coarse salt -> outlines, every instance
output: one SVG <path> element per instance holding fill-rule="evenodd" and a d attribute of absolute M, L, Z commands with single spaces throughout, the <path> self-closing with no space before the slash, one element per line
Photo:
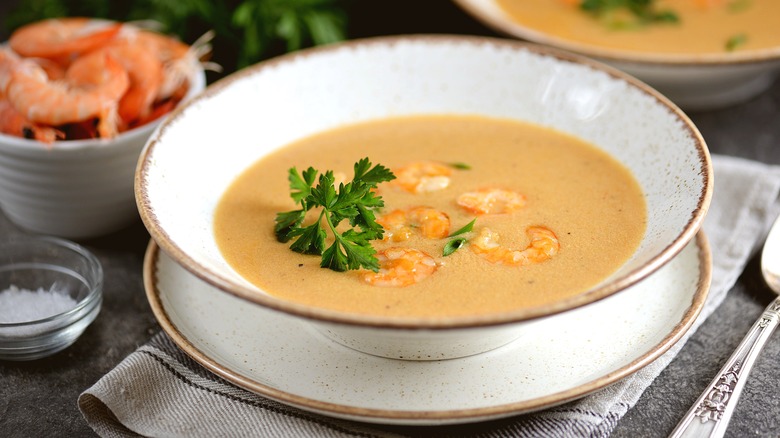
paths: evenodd
<path fill-rule="evenodd" d="M 48 317 L 73 309 L 78 302 L 65 293 L 60 293 L 53 287 L 47 290 L 42 288 L 34 290 L 21 289 L 12 284 L 9 288 L 0 292 L 0 323 L 15 323 L 39 320 Z"/>

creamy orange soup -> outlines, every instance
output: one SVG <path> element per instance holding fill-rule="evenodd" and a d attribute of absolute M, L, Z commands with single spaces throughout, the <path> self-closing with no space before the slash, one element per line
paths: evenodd
<path fill-rule="evenodd" d="M 767 48 L 780 46 L 780 1 L 774 0 L 655 0 L 655 11 L 672 11 L 679 19 L 676 23 L 658 22 L 639 26 L 631 25 L 617 27 L 615 23 L 632 22 L 631 17 L 619 16 L 596 18 L 579 9 L 580 0 L 497 0 L 498 5 L 514 20 L 523 25 L 570 41 L 609 48 L 658 53 L 723 53 L 729 50 L 746 50 Z"/>
<path fill-rule="evenodd" d="M 241 275 L 271 295 L 309 305 L 348 312 L 383 315 L 435 317 L 494 313 L 547 304 L 584 292 L 618 269 L 637 248 L 646 228 L 646 205 L 641 189 L 628 170 L 601 150 L 572 136 L 538 126 L 507 120 L 465 116 L 419 116 L 376 121 L 344 127 L 306 138 L 266 156 L 243 172 L 224 194 L 216 210 L 214 229 L 219 248 L 230 265 Z M 499 234 L 501 247 L 521 250 L 530 244 L 525 231 L 529 226 L 541 226 L 555 233 L 561 249 L 548 260 L 523 266 L 494 263 L 474 251 L 470 243 L 445 258 L 442 254 L 446 238 L 424 238 L 415 228 L 409 240 L 401 242 L 372 241 L 378 252 L 391 246 L 419 249 L 435 259 L 435 273 L 406 287 L 378 287 L 365 282 L 360 271 L 337 272 L 320 267 L 320 256 L 298 254 L 274 237 L 275 213 L 297 209 L 291 198 L 286 172 L 294 165 L 299 171 L 312 166 L 322 172 L 329 169 L 352 176 L 353 164 L 364 156 L 393 170 L 419 160 L 453 164 L 449 185 L 441 190 L 411 194 L 388 182 L 377 187 L 386 205 L 377 215 L 418 206 L 428 206 L 448 214 L 452 233 L 476 218 L 474 230 L 464 237 L 473 240 L 486 227 Z M 484 188 L 497 188 L 522 193 L 526 204 L 512 213 L 476 215 L 455 203 L 460 194 Z"/>

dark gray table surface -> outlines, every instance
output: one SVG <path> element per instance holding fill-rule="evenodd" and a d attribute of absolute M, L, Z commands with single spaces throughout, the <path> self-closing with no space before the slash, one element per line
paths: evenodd
<path fill-rule="evenodd" d="M 33 362 L 0 362 L 0 437 L 62 436 L 94 436 L 77 408 L 77 397 L 160 329 L 146 301 L 142 277 L 143 254 L 150 237 L 139 220 L 129 228 L 105 237 L 80 241 L 98 256 L 105 269 L 104 303 L 100 315 L 75 344 L 54 356 Z M 761 279 L 758 260 L 753 259 L 722 305 L 711 315 L 614 430 L 614 437 L 666 437 L 719 369 L 773 296 Z M 745 103 L 721 110 L 688 113 L 701 131 L 712 153 L 743 157 L 780 165 L 780 84 L 778 80 L 770 90 Z M 428 9 L 414 11 L 411 1 L 383 2 L 358 2 L 351 12 L 350 37 L 408 33 L 454 33 L 499 36 L 475 22 L 449 1 L 431 1 Z M 774 386 L 780 376 L 775 367 L 780 363 L 780 337 L 775 336 L 768 344 L 750 376 L 727 433 L 729 437 L 780 436 L 780 400 Z M 24 233 L 0 214 L 0 237 Z M 463 433 L 478 433 L 490 424 L 475 424 L 458 427 Z M 425 435 L 436 431 L 427 429 Z"/>

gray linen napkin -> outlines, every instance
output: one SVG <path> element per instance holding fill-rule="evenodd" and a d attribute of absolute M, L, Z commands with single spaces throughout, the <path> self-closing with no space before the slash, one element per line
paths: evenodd
<path fill-rule="evenodd" d="M 162 331 L 133 353 L 79 397 L 79 407 L 88 424 L 100 435 L 105 437 L 144 436 L 324 436 L 329 437 L 414 435 L 417 429 L 384 427 L 334 419 L 286 406 L 240 388 L 210 373 L 180 350 Z M 598 392 L 573 402 L 543 411 L 480 425 L 479 437 L 520 436 L 577 436 L 604 437 L 609 435 L 620 419 L 638 400 L 643 392 L 676 355 L 690 336 L 722 301 L 765 236 L 772 221 L 780 211 L 780 167 L 730 157 L 714 156 L 715 188 L 713 202 L 704 225 L 713 253 L 713 274 L 711 291 L 702 313 L 687 334 L 665 354 L 638 372 Z M 446 431 L 426 428 L 420 434 L 440 433 Z"/>

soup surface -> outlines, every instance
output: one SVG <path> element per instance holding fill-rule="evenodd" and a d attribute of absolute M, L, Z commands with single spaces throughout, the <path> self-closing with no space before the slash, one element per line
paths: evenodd
<path fill-rule="evenodd" d="M 226 260 L 239 274 L 268 293 L 289 300 L 341 311 L 392 316 L 437 317 L 505 312 L 519 308 L 544 305 L 583 292 L 610 275 L 631 257 L 643 236 L 646 225 L 646 205 L 640 187 L 628 170 L 606 153 L 581 140 L 550 129 L 509 120 L 478 117 L 441 115 L 394 118 L 347 126 L 300 140 L 263 158 L 243 172 L 225 192 L 216 210 L 214 226 L 217 243 Z M 430 255 L 437 265 L 434 273 L 418 282 L 404 287 L 378 287 L 363 280 L 364 271 L 337 272 L 319 267 L 320 256 L 300 254 L 289 249 L 290 243 L 278 243 L 274 233 L 275 213 L 298 209 L 292 200 L 286 172 L 294 165 L 300 171 L 311 166 L 320 171 L 333 170 L 352 178 L 353 164 L 364 156 L 393 170 L 421 160 L 442 163 L 452 170 L 447 188 L 418 194 L 402 190 L 395 182 L 379 184 L 378 191 L 386 204 L 377 217 L 399 209 L 426 206 L 443 211 L 450 219 L 452 233 L 476 218 L 473 231 L 463 236 L 472 241 L 449 256 L 443 256 L 443 248 L 448 238 L 425 238 L 415 226 L 408 241 L 371 241 L 378 251 L 391 247 L 415 248 Z M 561 249 L 548 260 L 523 266 L 494 263 L 474 251 L 474 240 L 486 227 L 499 234 L 501 247 L 522 250 L 530 245 L 526 230 L 530 226 L 542 226 L 556 234 Z M 486 188 L 499 188 L 523 194 L 526 204 L 512 213 L 476 215 L 455 203 L 460 194 Z"/>
<path fill-rule="evenodd" d="M 676 22 L 659 21 L 636 26 L 636 20 L 627 14 L 611 13 L 605 16 L 595 17 L 579 8 L 581 0 L 496 0 L 498 4 L 512 19 L 525 26 L 570 41 L 608 48 L 645 52 L 686 54 L 723 53 L 729 50 L 744 50 L 768 48 L 780 46 L 780 0 L 655 0 L 655 11 L 671 11 L 677 18 Z"/>

